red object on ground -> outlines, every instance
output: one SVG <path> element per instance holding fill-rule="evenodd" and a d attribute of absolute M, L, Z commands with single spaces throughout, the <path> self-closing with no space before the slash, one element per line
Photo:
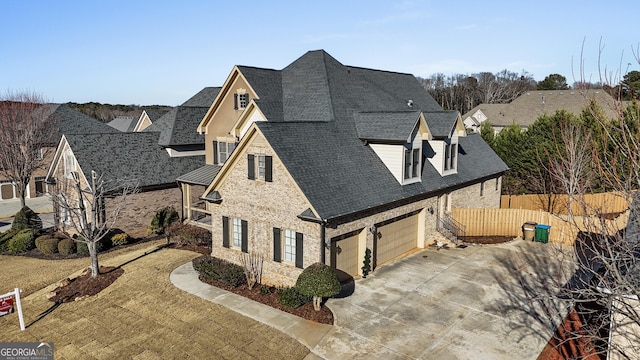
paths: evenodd
<path fill-rule="evenodd" d="M 3 316 L 13 312 L 13 297 L 11 296 L 8 296 L 0 298 L 0 316 Z"/>

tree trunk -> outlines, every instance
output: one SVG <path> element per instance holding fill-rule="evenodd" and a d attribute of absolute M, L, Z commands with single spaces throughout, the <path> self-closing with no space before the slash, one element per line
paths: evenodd
<path fill-rule="evenodd" d="M 316 296 L 314 296 L 313 299 L 314 310 L 316 311 L 320 311 L 321 307 L 322 297 Z"/>
<path fill-rule="evenodd" d="M 91 241 L 87 244 L 88 246 L 89 252 L 91 260 L 91 272 L 92 270 L 91 277 L 93 278 L 97 277 L 99 275 L 99 271 L 98 256 L 96 248 L 96 242 L 92 241 Z"/>

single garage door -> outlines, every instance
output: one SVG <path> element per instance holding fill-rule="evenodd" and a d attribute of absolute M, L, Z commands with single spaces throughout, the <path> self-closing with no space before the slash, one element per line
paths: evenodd
<path fill-rule="evenodd" d="M 378 233 L 376 259 L 376 265 L 378 266 L 416 248 L 417 244 L 418 213 L 411 213 L 378 225 Z"/>
<path fill-rule="evenodd" d="M 359 244 L 359 232 L 348 234 L 338 237 L 332 239 L 332 249 L 331 247 L 332 263 L 335 268 L 351 276 L 355 276 L 359 274 L 360 263 L 358 254 Z"/>

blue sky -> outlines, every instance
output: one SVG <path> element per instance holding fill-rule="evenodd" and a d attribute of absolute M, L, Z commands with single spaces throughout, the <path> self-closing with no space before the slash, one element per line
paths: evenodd
<path fill-rule="evenodd" d="M 0 49 L 0 92 L 28 90 L 40 93 L 53 102 L 96 102 L 116 104 L 178 105 L 205 86 L 221 86 L 235 64 L 281 69 L 309 50 L 324 49 L 342 64 L 410 73 L 424 78 L 439 72 L 449 75 L 508 70 L 519 73 L 524 70 L 539 80 L 552 73 L 564 74 L 570 84 L 580 79 L 580 62 L 583 58 L 586 80 L 599 81 L 598 58 L 601 70 L 616 73 L 640 69 L 632 50 L 640 45 L 640 33 L 637 18 L 640 13 L 640 1 L 527 1 L 365 1 L 189 1 L 119 1 L 43 1 L 0 0 L 0 31 L 2 38 Z"/>

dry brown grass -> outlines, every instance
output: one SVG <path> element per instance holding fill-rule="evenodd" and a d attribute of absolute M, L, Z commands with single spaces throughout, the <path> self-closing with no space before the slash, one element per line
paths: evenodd
<path fill-rule="evenodd" d="M 178 266 L 187 262 L 200 254 L 184 250 L 164 249 L 144 255 L 151 249 L 143 247 L 130 252 L 101 257 L 101 265 L 110 266 L 123 265 L 125 272 L 115 283 L 99 294 L 79 302 L 62 304 L 38 320 L 39 315 L 51 308 L 52 304 L 44 296 L 53 286 L 47 286 L 22 299 L 28 329 L 22 333 L 19 329 L 17 314 L 1 317 L 2 341 L 54 341 L 56 359 L 101 359 L 128 358 L 145 359 L 198 358 L 229 358 L 238 359 L 255 358 L 302 359 L 309 353 L 308 349 L 283 333 L 217 305 L 177 289 L 169 282 L 169 273 Z M 69 260 L 36 262 L 39 275 L 27 275 L 35 283 L 47 283 L 41 278 L 52 278 L 54 282 L 69 275 L 74 271 L 85 267 L 87 259 Z M 23 268 L 10 270 L 15 274 L 24 274 L 35 259 L 20 258 L 29 264 L 13 261 L 10 265 Z M 6 284 L 9 279 L 4 271 L 0 271 L 0 284 Z M 0 268 L 8 267 L 7 257 L 1 257 Z M 17 283 L 26 283 L 20 277 Z M 127 261 L 137 257 L 132 263 Z"/>

